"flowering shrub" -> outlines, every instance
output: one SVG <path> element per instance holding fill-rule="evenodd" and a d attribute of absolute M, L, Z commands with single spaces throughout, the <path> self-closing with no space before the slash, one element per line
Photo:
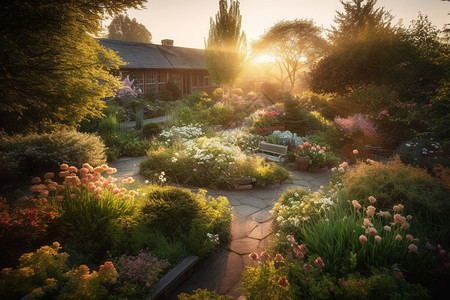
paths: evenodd
<path fill-rule="evenodd" d="M 228 295 L 220 295 L 218 294 L 214 291 L 209 291 L 206 289 L 202 289 L 198 288 L 200 289 L 195 290 L 193 294 L 190 294 L 182 293 L 177 296 L 179 300 L 201 300 L 205 299 L 214 300 L 224 300 L 230 299 L 234 298 Z"/>
<path fill-rule="evenodd" d="M 252 150 L 257 148 L 261 139 L 260 135 L 256 135 L 248 132 L 248 129 L 242 128 L 243 127 L 219 132 L 218 131 L 217 136 L 224 145 L 235 146 L 239 147 L 243 152 L 251 153 Z"/>
<path fill-rule="evenodd" d="M 343 118 L 337 117 L 334 118 L 335 123 L 339 125 L 346 133 L 346 137 L 351 139 L 353 142 L 355 147 L 360 148 L 366 144 L 373 145 L 377 143 L 377 127 L 369 120 L 359 113 L 347 118 Z"/>
<path fill-rule="evenodd" d="M 2 258 L 2 264 L 12 264 L 22 252 L 30 250 L 34 241 L 41 239 L 45 236 L 49 222 L 53 219 L 58 216 L 55 207 L 50 205 L 47 200 L 32 196 L 28 197 L 25 195 L 17 205 L 12 206 L 8 204 L 4 198 L 0 197 L 0 255 Z"/>
<path fill-rule="evenodd" d="M 170 265 L 167 260 L 158 260 L 158 258 L 148 253 L 141 252 L 136 256 L 130 256 L 124 255 L 114 260 L 114 264 L 119 275 L 118 282 L 121 287 L 119 288 L 120 294 L 126 297 L 144 297 L 149 294 L 151 290 L 155 288 L 155 284 L 159 279 L 160 273 Z"/>
<path fill-rule="evenodd" d="M 275 218 L 277 222 L 277 227 L 279 231 L 286 233 L 291 233 L 298 232 L 299 228 L 305 223 L 322 218 L 325 218 L 327 213 L 335 203 L 336 199 L 336 192 L 333 190 L 319 191 L 312 193 L 307 192 L 299 188 L 285 191 L 280 197 L 272 209 L 271 213 Z"/>
<path fill-rule="evenodd" d="M 268 127 L 281 125 L 280 114 L 279 110 L 277 109 L 273 110 L 269 110 L 265 109 L 266 110 L 259 110 L 255 112 L 256 116 L 251 117 L 253 121 L 252 126 L 255 127 Z"/>
<path fill-rule="evenodd" d="M 450 163 L 450 159 L 446 157 L 440 143 L 431 139 L 423 139 L 415 138 L 415 139 L 401 143 L 394 153 L 399 155 L 400 158 L 404 163 L 431 169 L 435 165 L 440 163 L 446 165 Z"/>
<path fill-rule="evenodd" d="M 158 137 L 158 140 L 163 142 L 167 145 L 171 145 L 177 142 L 182 143 L 186 141 L 194 138 L 203 136 L 205 134 L 200 124 L 191 124 L 189 125 L 176 127 L 174 126 L 167 130 L 163 130 Z"/>

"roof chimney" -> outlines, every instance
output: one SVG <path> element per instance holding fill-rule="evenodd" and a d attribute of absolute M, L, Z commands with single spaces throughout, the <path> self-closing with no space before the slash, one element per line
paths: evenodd
<path fill-rule="evenodd" d="M 174 40 L 168 39 L 163 39 L 162 41 L 161 39 L 161 44 L 164 46 L 173 46 L 174 42 Z"/>

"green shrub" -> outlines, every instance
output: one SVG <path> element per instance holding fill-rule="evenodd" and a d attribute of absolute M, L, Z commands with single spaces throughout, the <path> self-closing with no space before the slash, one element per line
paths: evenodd
<path fill-rule="evenodd" d="M 4 180 L 11 180 L 19 176 L 40 175 L 48 171 L 57 171 L 61 163 L 67 163 L 73 165 L 80 165 L 86 162 L 94 166 L 102 165 L 106 160 L 105 151 L 105 147 L 100 138 L 92 134 L 77 132 L 73 130 L 60 130 L 42 134 L 19 135 L 9 136 L 5 134 L 0 134 L 0 165 L 3 171 L 1 174 L 5 176 Z"/>
<path fill-rule="evenodd" d="M 47 297 L 56 293 L 61 286 L 65 277 L 65 273 L 69 270 L 66 264 L 69 254 L 62 252 L 58 252 L 61 248 L 59 242 L 55 242 L 50 246 L 44 246 L 33 253 L 27 253 L 22 255 L 19 260 L 19 265 L 16 269 L 6 268 L 2 270 L 0 280 L 0 293 L 3 299 L 19 299 L 29 293 L 38 297 L 42 297 L 45 293 Z"/>
<path fill-rule="evenodd" d="M 216 199 L 212 197 L 206 197 L 206 191 L 201 191 L 195 194 L 186 189 L 168 186 L 164 187 L 151 185 L 141 190 L 146 194 L 145 199 L 140 209 L 140 213 L 144 221 L 148 228 L 162 233 L 167 237 L 174 239 L 178 238 L 182 238 L 188 250 L 192 253 L 202 256 L 209 254 L 219 241 L 224 242 L 230 239 L 231 212 L 229 208 L 227 199 L 223 197 L 219 197 Z"/>
<path fill-rule="evenodd" d="M 119 128 L 115 135 L 110 135 L 102 136 L 102 138 L 107 148 L 106 148 L 105 152 L 107 155 L 108 161 L 111 161 L 121 156 L 138 156 L 145 155 L 146 151 L 150 148 L 151 142 L 147 140 L 141 140 L 141 136 L 139 132 L 132 130 L 128 128 Z"/>
<path fill-rule="evenodd" d="M 110 115 L 105 118 L 100 120 L 99 125 L 99 134 L 102 136 L 112 136 L 116 134 L 119 127 L 119 125 L 115 116 L 114 115 Z"/>
<path fill-rule="evenodd" d="M 152 122 L 144 125 L 142 129 L 142 137 L 145 139 L 149 139 L 154 137 L 158 135 L 162 132 L 162 128 L 161 124 Z"/>
<path fill-rule="evenodd" d="M 349 169 L 344 176 L 343 181 L 348 199 L 367 199 L 370 195 L 376 196 L 378 208 L 383 210 L 392 208 L 396 204 L 404 204 L 408 213 L 415 216 L 419 221 L 422 226 L 412 229 L 417 233 L 421 232 L 425 237 L 436 239 L 442 238 L 441 242 L 450 241 L 450 228 L 447 221 L 450 217 L 450 205 L 448 193 L 435 179 L 424 170 L 410 166 L 405 166 L 397 156 L 394 161 L 389 162 L 385 165 L 381 163 L 375 162 L 372 164 L 358 164 L 356 168 Z"/>
<path fill-rule="evenodd" d="M 218 294 L 214 291 L 209 291 L 206 289 L 202 289 L 198 288 L 200 289 L 195 290 L 193 294 L 190 294 L 182 293 L 177 296 L 179 300 L 223 300 L 232 299 L 232 297 L 228 295 L 222 295 Z"/>
<path fill-rule="evenodd" d="M 165 88 L 163 92 L 159 94 L 159 98 L 164 101 L 173 101 L 181 98 L 181 91 L 178 85 L 171 79 L 169 79 L 166 84 Z"/>

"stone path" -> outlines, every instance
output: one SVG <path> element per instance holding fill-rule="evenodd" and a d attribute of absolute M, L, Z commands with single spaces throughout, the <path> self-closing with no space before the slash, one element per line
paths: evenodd
<path fill-rule="evenodd" d="M 282 184 L 268 187 L 242 191 L 230 190 L 209 190 L 208 194 L 212 196 L 226 196 L 233 208 L 234 219 L 231 228 L 232 238 L 230 243 L 217 249 L 214 254 L 198 263 L 194 268 L 192 276 L 181 285 L 170 295 L 169 299 L 178 299 L 177 295 L 183 292 L 190 293 L 197 288 L 205 288 L 223 294 L 231 295 L 235 300 L 241 296 L 240 284 L 241 274 L 245 266 L 251 265 L 248 255 L 254 251 L 259 254 L 267 247 L 273 234 L 272 229 L 273 218 L 270 212 L 274 203 L 285 190 L 300 187 L 314 191 L 318 190 L 321 186 L 327 186 L 329 182 L 328 172 L 319 172 L 315 173 L 292 171 L 291 175 L 292 179 Z M 138 174 L 139 163 L 147 157 L 125 157 L 112 162 L 111 166 L 117 168 L 118 172 L 115 177 L 121 179 L 126 177 L 141 178 Z"/>
<path fill-rule="evenodd" d="M 159 117 L 148 119 L 143 120 L 143 125 L 144 125 L 151 122 L 160 123 L 162 123 L 166 121 L 166 116 L 162 116 L 160 117 Z M 121 128 L 122 127 L 126 127 L 129 128 L 136 127 L 136 121 L 128 121 L 130 122 L 126 122 L 120 123 Z"/>

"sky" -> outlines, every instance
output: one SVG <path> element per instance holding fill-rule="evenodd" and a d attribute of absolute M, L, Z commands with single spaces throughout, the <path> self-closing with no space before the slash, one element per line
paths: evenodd
<path fill-rule="evenodd" d="M 162 39 L 173 39 L 175 46 L 204 49 L 204 42 L 208 35 L 210 24 L 210 17 L 214 18 L 218 10 L 219 0 L 148 0 L 145 10 L 131 10 L 127 12 L 130 18 L 135 18 L 140 23 L 145 25 L 152 34 L 152 42 L 159 45 Z M 240 10 L 242 18 L 241 28 L 245 33 L 249 42 L 256 40 L 278 21 L 283 20 L 289 20 L 305 18 L 314 20 L 316 24 L 328 30 L 332 24 L 336 10 L 343 10 L 339 0 L 240 0 Z M 377 7 L 383 7 L 396 17 L 394 23 L 401 19 L 405 26 L 415 19 L 420 11 L 423 15 L 427 15 L 437 28 L 442 29 L 445 23 L 450 23 L 450 2 L 438 0 L 378 0 Z"/>

